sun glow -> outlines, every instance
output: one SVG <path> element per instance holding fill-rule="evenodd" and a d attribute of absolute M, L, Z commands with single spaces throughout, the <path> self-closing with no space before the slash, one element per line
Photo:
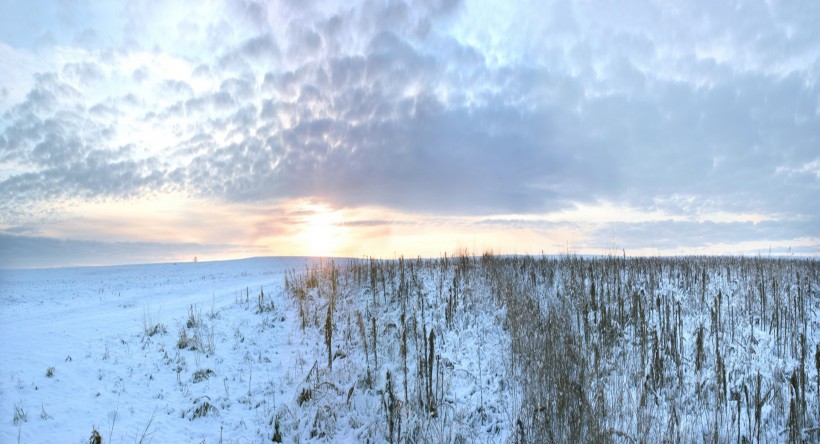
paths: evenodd
<path fill-rule="evenodd" d="M 305 250 L 306 254 L 310 256 L 333 256 L 338 254 L 347 237 L 346 229 L 341 223 L 341 216 L 327 205 L 310 203 L 303 205 L 299 212 L 300 216 L 300 231 L 297 237 Z"/>

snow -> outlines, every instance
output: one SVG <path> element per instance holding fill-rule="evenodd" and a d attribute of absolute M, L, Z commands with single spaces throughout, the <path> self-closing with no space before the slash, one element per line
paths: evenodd
<path fill-rule="evenodd" d="M 0 271 L 0 442 L 87 442 L 95 428 L 106 442 L 272 442 L 363 442 L 504 442 L 526 440 L 700 441 L 745 439 L 783 442 L 794 432 L 807 441 L 820 436 L 819 358 L 820 326 L 817 261 L 729 258 L 537 258 L 512 256 L 392 261 L 290 258 L 260 258 L 219 262 Z M 790 382 L 800 370 L 805 374 L 802 417 L 791 427 L 793 391 Z M 696 369 L 697 331 L 703 331 L 702 368 Z M 800 335 L 805 336 L 806 362 L 801 364 Z M 759 412 L 755 412 L 755 388 L 761 388 Z M 726 375 L 721 384 L 719 361 Z"/>
<path fill-rule="evenodd" d="M 0 442 L 22 442 L 87 442 L 94 426 L 107 442 L 133 442 L 147 429 L 154 442 L 213 442 L 221 436 L 226 443 L 248 436 L 253 441 L 262 434 L 259 403 L 273 403 L 290 398 L 304 360 L 305 347 L 296 333 L 292 308 L 280 298 L 284 270 L 305 267 L 309 260 L 262 258 L 224 262 L 0 271 L 0 352 L 5 363 L 0 367 Z M 214 355 L 177 348 L 178 330 L 184 324 L 191 306 L 202 313 L 203 322 L 213 328 L 216 343 Z M 261 288 L 274 298 L 275 310 L 260 317 L 250 309 Z M 207 399 L 219 409 L 219 416 L 189 420 L 200 399 Z M 147 337 L 143 328 L 146 317 L 165 325 L 168 333 Z M 195 371 L 208 368 L 216 374 L 199 383 L 192 382 Z M 12 424 L 15 405 L 27 412 L 27 421 Z M 246 288 L 250 292 L 251 303 L 245 304 Z M 45 375 L 53 367 L 53 377 Z"/>

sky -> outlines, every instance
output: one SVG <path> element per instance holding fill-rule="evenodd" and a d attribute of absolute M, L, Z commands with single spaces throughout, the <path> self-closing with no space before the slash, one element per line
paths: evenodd
<path fill-rule="evenodd" d="M 451 0 L 314 2 L 297 0 L 170 1 L 0 0 L 0 267 L 43 267 L 305 255 L 361 257 L 440 256 L 445 253 L 682 255 L 687 254 L 820 255 L 820 3 L 813 1 L 489 1 Z"/>

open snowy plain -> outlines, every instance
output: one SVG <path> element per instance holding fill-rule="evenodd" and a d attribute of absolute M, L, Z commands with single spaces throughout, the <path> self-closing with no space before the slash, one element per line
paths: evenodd
<path fill-rule="evenodd" d="M 615 442 L 766 441 L 814 441 L 820 438 L 820 304 L 817 261 L 749 258 L 681 258 L 476 257 L 462 256 L 429 260 L 325 260 L 298 258 L 260 258 L 220 262 L 0 271 L 0 442 L 87 442 L 97 432 L 104 442 L 404 442 L 611 441 Z"/>
<path fill-rule="evenodd" d="M 296 326 L 292 305 L 283 297 L 282 286 L 285 269 L 303 269 L 308 260 L 259 258 L 240 261 L 0 271 L 0 348 L 3 358 L 0 382 L 0 442 L 32 442 L 87 442 L 95 426 L 105 442 L 219 442 L 258 442 L 269 430 L 267 414 L 280 404 L 290 402 L 307 366 L 305 337 Z M 274 308 L 263 316 L 255 313 L 260 289 Z M 202 342 L 200 346 L 179 349 L 180 330 Z M 187 326 L 192 314 L 197 325 Z"/>

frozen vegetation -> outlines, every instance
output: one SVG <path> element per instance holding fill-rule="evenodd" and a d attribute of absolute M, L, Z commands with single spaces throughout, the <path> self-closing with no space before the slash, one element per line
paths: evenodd
<path fill-rule="evenodd" d="M 226 262 L 0 271 L 0 442 L 88 442 L 99 437 L 102 442 L 625 442 L 817 442 L 820 438 L 820 269 L 816 260 L 724 257 L 647 258 L 513 257 L 459 255 L 437 259 L 351 260 L 264 258 Z"/>

